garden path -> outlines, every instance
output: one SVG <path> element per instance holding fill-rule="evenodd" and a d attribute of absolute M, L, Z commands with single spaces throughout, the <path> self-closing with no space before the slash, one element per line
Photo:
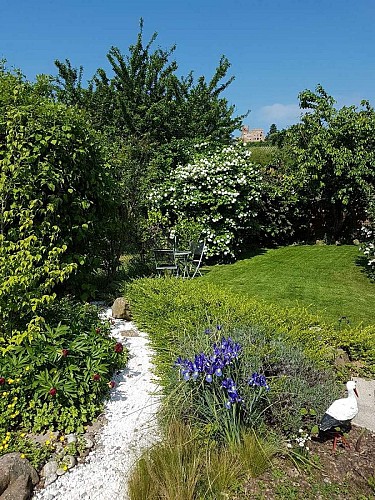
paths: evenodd
<path fill-rule="evenodd" d="M 127 480 L 132 466 L 142 450 L 154 442 L 157 436 L 156 413 L 161 398 L 157 395 L 158 387 L 152 377 L 151 351 L 148 346 L 146 334 L 138 331 L 132 322 L 121 320 L 113 320 L 111 329 L 113 337 L 125 344 L 129 350 L 131 356 L 127 368 L 119 372 L 114 378 L 116 385 L 111 392 L 111 396 L 105 407 L 105 423 L 97 437 L 97 444 L 93 452 L 89 455 L 84 463 L 77 466 L 44 489 L 34 493 L 33 500 L 127 500 Z M 111 308 L 105 314 L 106 318 L 111 318 Z"/>

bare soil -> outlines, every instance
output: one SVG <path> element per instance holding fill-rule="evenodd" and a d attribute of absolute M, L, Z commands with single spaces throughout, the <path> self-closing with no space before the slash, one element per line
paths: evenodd
<path fill-rule="evenodd" d="M 333 439 L 329 438 L 325 440 L 313 440 L 309 443 L 310 451 L 309 458 L 316 466 L 302 465 L 297 467 L 286 457 L 281 457 L 274 462 L 272 468 L 260 477 L 250 480 L 241 493 L 233 498 L 240 499 L 276 500 L 283 499 L 304 499 L 318 500 L 322 499 L 359 500 L 375 499 L 375 434 L 354 425 L 346 437 L 351 448 L 346 448 L 340 443 L 333 452 Z"/>

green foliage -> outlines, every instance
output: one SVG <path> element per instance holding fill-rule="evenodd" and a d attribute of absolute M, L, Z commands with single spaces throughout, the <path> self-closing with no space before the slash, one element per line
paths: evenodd
<path fill-rule="evenodd" d="M 334 241 L 338 239 L 350 237 L 359 227 L 364 218 L 366 209 L 374 184 L 374 146 L 375 112 L 367 101 L 362 101 L 360 110 L 354 106 L 344 107 L 338 110 L 334 106 L 335 100 L 326 93 L 322 86 L 318 85 L 315 93 L 308 90 L 301 92 L 299 96 L 301 109 L 306 111 L 302 116 L 301 123 L 292 127 L 288 130 L 285 142 L 289 165 L 288 170 L 293 173 L 296 183 L 295 187 L 305 211 L 305 219 L 310 222 L 307 237 Z"/>
<path fill-rule="evenodd" d="M 115 370 L 126 364 L 127 351 L 117 348 L 114 340 L 109 337 L 109 325 L 100 321 L 95 307 L 86 305 L 72 304 L 67 301 L 62 301 L 60 311 L 57 303 L 43 312 L 51 321 L 50 325 L 43 322 L 38 331 L 18 345 L 6 345 L 0 361 L 0 429 L 7 431 L 22 429 L 32 429 L 35 433 L 50 427 L 71 432 L 80 430 L 100 412 L 104 397 L 108 394 L 110 378 Z M 61 321 L 70 322 L 64 325 Z"/>
<path fill-rule="evenodd" d="M 42 445 L 34 443 L 31 439 L 27 437 L 26 433 L 16 432 L 18 433 L 5 432 L 5 429 L 0 428 L 0 456 L 13 452 L 20 452 L 22 458 L 26 458 L 34 468 L 39 469 L 41 465 L 43 465 L 51 454 L 51 446 L 48 444 Z"/>
<path fill-rule="evenodd" d="M 172 223 L 180 218 L 187 218 L 200 224 L 204 228 L 208 249 L 207 256 L 234 256 L 244 239 L 256 231 L 257 224 L 256 215 L 259 205 L 261 174 L 259 168 L 250 163 L 250 150 L 243 142 L 228 146 L 218 146 L 211 150 L 205 142 L 197 146 L 193 160 L 188 164 L 178 166 L 173 173 L 166 177 L 164 183 L 156 187 L 150 195 L 150 199 L 153 209 L 157 209 L 168 215 Z"/>
<path fill-rule="evenodd" d="M 269 465 L 271 459 L 278 449 L 271 443 L 252 433 L 244 436 L 243 443 L 240 448 L 220 447 L 212 443 L 203 444 L 190 427 L 175 423 L 167 428 L 163 442 L 158 443 L 144 453 L 133 469 L 129 482 L 129 493 L 131 500 L 156 500 L 162 498 L 167 498 L 173 500 L 193 500 L 199 498 L 213 500 L 235 493 L 248 475 L 256 476 L 263 472 Z"/>
<path fill-rule="evenodd" d="M 83 114 L 75 109 L 44 101 L 28 107 L 7 108 L 7 119 L 5 139 L 0 145 L 1 228 L 5 249 L 10 253 L 16 251 L 10 246 L 28 238 L 32 240 L 37 239 L 37 248 L 33 251 L 34 263 L 40 266 L 48 257 L 48 252 L 59 253 L 62 267 L 71 266 L 68 275 L 77 267 L 89 269 L 97 266 L 100 243 L 99 234 L 109 213 L 113 213 L 114 202 L 109 168 L 105 163 L 98 139 L 90 129 Z M 51 284 L 55 285 L 57 281 L 65 281 L 66 276 L 62 275 L 62 280 L 58 274 Z"/>
<path fill-rule="evenodd" d="M 253 144 L 249 146 L 251 153 L 251 159 L 254 164 L 259 164 L 266 167 L 271 165 L 276 165 L 278 160 L 278 153 L 279 149 L 277 147 L 273 146 L 254 147 Z"/>
<path fill-rule="evenodd" d="M 324 323 L 319 316 L 313 315 L 304 307 L 283 307 L 233 292 L 220 285 L 209 283 L 203 279 L 187 281 L 170 278 L 145 278 L 126 285 L 125 294 L 131 303 L 133 316 L 138 325 L 150 333 L 151 342 L 157 353 L 158 366 L 157 372 L 165 381 L 165 372 L 175 360 L 177 350 L 181 344 L 180 335 L 188 335 L 190 339 L 199 338 L 206 328 L 215 328 L 218 323 L 228 332 L 233 328 L 238 327 L 258 326 L 271 336 L 280 337 L 294 346 L 300 346 L 308 357 L 324 367 L 333 359 L 336 348 L 343 347 L 348 351 L 353 361 L 360 360 L 362 373 L 374 373 L 373 357 L 375 352 L 373 327 L 361 328 L 350 328 L 339 331 L 332 325 Z"/>

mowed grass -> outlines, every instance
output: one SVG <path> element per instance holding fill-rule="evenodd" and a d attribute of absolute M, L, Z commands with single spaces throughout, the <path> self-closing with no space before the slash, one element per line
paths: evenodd
<path fill-rule="evenodd" d="M 292 306 L 301 305 L 309 308 L 312 313 L 318 313 L 323 320 L 339 325 L 339 318 L 346 317 L 353 326 L 375 324 L 375 284 L 370 282 L 364 272 L 362 255 L 356 246 L 345 245 L 341 246 L 292 246 L 268 250 L 248 259 L 240 260 L 233 264 L 208 267 L 204 279 L 247 296 L 256 297 L 284 306 Z"/>

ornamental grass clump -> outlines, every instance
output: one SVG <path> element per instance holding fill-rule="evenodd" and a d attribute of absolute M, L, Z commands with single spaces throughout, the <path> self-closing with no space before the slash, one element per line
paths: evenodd
<path fill-rule="evenodd" d="M 186 396 L 190 401 L 186 407 L 192 410 L 185 413 L 185 417 L 199 425 L 205 425 L 215 440 L 232 443 L 241 441 L 241 432 L 247 426 L 252 426 L 258 419 L 261 410 L 266 404 L 269 387 L 264 375 L 254 372 L 249 376 L 244 375 L 241 365 L 241 357 L 242 345 L 231 338 L 222 337 L 220 341 L 214 343 L 209 354 L 202 352 L 189 359 L 178 357 L 174 365 L 179 368 L 181 377 L 186 384 L 181 386 Z"/>

